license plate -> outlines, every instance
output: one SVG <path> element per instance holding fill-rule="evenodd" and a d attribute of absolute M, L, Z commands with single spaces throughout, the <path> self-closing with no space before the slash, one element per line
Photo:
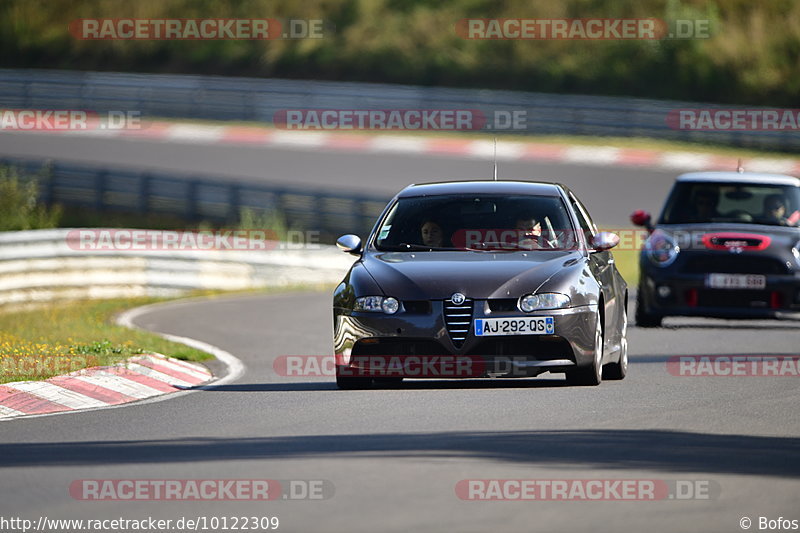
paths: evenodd
<path fill-rule="evenodd" d="M 765 276 L 761 275 L 733 274 L 724 274 L 712 273 L 707 276 L 706 284 L 708 288 L 727 289 L 753 289 L 755 290 L 766 288 L 766 280 Z"/>
<path fill-rule="evenodd" d="M 554 317 L 539 316 L 537 317 L 475 319 L 475 336 L 522 335 L 541 335 L 554 333 Z"/>

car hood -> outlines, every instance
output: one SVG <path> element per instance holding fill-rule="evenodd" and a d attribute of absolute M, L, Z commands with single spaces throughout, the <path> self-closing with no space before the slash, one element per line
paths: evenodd
<path fill-rule="evenodd" d="M 386 294 L 403 299 L 446 299 L 456 292 L 460 292 L 470 298 L 480 299 L 491 298 L 515 298 L 535 290 L 563 269 L 579 263 L 583 253 L 578 251 L 450 252 L 382 252 L 365 255 L 364 266 Z"/>

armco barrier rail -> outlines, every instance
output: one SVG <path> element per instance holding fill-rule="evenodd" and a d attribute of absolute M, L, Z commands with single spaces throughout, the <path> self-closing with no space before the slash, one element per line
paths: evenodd
<path fill-rule="evenodd" d="M 172 296 L 196 289 L 236 290 L 295 284 L 335 283 L 341 280 L 354 258 L 330 246 L 317 246 L 312 248 L 247 251 L 221 250 L 119 251 L 86 251 L 70 246 L 67 239 L 70 229 L 57 229 L 0 233 L 0 305 L 48 301 L 60 299 L 150 296 Z"/>
<path fill-rule="evenodd" d="M 366 235 L 390 198 L 330 192 L 300 188 L 274 187 L 227 180 L 184 178 L 169 174 L 104 168 L 71 163 L 49 162 L 10 158 L 0 158 L 0 164 L 16 168 L 21 175 L 39 176 L 40 198 L 43 203 L 85 207 L 98 211 L 112 211 L 172 215 L 179 219 L 192 221 L 205 220 L 231 223 L 237 221 L 242 208 L 249 208 L 259 212 L 277 211 L 283 215 L 292 227 L 309 231 L 319 231 L 323 238 L 348 233 Z"/>
<path fill-rule="evenodd" d="M 478 109 L 493 123 L 496 112 L 527 111 L 525 130 L 504 129 L 494 122 L 493 131 L 505 131 L 509 133 L 586 135 L 591 136 L 637 136 L 687 141 L 696 141 L 789 151 L 800 149 L 800 131 L 688 131 L 672 129 L 667 125 L 667 115 L 676 109 L 727 108 L 736 107 L 638 98 L 570 95 L 378 84 L 179 75 L 134 74 L 22 69 L 0 70 L 0 108 L 78 109 L 106 112 L 112 110 L 139 111 L 146 117 L 170 117 L 271 122 L 276 112 L 291 109 Z"/>

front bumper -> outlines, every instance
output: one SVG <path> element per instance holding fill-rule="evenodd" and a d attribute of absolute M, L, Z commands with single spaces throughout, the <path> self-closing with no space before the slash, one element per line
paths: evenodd
<path fill-rule="evenodd" d="M 800 275 L 766 275 L 766 285 L 764 289 L 716 289 L 707 287 L 707 274 L 690 274 L 649 268 L 643 272 L 640 288 L 647 313 L 660 316 L 697 316 L 718 318 L 751 319 L 765 318 L 770 319 L 800 319 Z"/>
<path fill-rule="evenodd" d="M 341 309 L 335 309 L 334 348 L 339 370 L 363 376 L 452 378 L 489 377 L 530 377 L 546 372 L 563 372 L 575 367 L 591 365 L 594 360 L 594 336 L 597 306 L 584 306 L 526 314 L 519 311 L 491 312 L 485 300 L 476 300 L 468 334 L 462 344 L 454 343 L 447 329 L 443 312 L 443 301 L 432 301 L 430 313 L 424 314 L 399 313 L 395 315 L 353 312 Z M 527 316 L 551 316 L 555 319 L 553 335 L 474 336 L 475 319 L 488 318 L 521 317 Z"/>

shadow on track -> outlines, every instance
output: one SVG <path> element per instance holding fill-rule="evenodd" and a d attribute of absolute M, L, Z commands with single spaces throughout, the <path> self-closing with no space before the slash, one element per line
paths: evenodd
<path fill-rule="evenodd" d="M 404 434 L 394 433 L 372 434 L 262 437 L 258 438 L 192 438 L 160 440 L 62 442 L 0 444 L 0 466 L 108 465 L 121 464 L 313 458 L 424 458 L 439 457 L 503 461 L 532 465 L 573 468 L 644 469 L 669 472 L 765 475 L 784 478 L 800 476 L 800 438 L 705 434 L 701 433 L 657 430 L 567 430 L 561 431 L 449 432 Z"/>
<path fill-rule="evenodd" d="M 724 353 L 692 354 L 665 354 L 629 355 L 629 362 L 637 364 L 646 363 L 646 364 L 659 363 L 665 364 L 670 361 L 674 361 L 679 357 L 683 356 L 692 357 L 707 357 L 711 358 L 720 357 L 735 357 L 739 358 L 743 357 L 764 358 L 775 357 L 773 358 L 796 357 L 796 354 L 780 353 L 767 353 L 763 352 L 755 353 L 736 353 L 726 352 Z"/>
<path fill-rule="evenodd" d="M 381 382 L 364 391 L 396 390 L 443 389 L 486 389 L 531 388 L 558 388 L 567 386 L 566 381 L 562 379 L 520 378 L 492 379 L 437 380 L 432 379 L 412 380 L 405 380 L 399 383 L 389 382 Z M 207 392 L 266 392 L 339 391 L 332 377 L 330 381 L 318 382 L 304 382 L 256 383 L 230 384 L 217 386 L 211 385 L 202 388 Z M 340 394 L 348 394 L 345 390 Z"/>
<path fill-rule="evenodd" d="M 675 330 L 689 329 L 706 330 L 725 330 L 748 331 L 797 331 L 800 320 L 794 320 L 786 319 L 780 323 L 776 322 L 767 324 L 747 322 L 745 318 L 740 321 L 710 322 L 711 321 L 697 322 L 666 322 L 661 326 L 657 328 L 641 328 L 637 326 L 635 322 L 629 322 L 628 327 L 644 331 Z"/>

